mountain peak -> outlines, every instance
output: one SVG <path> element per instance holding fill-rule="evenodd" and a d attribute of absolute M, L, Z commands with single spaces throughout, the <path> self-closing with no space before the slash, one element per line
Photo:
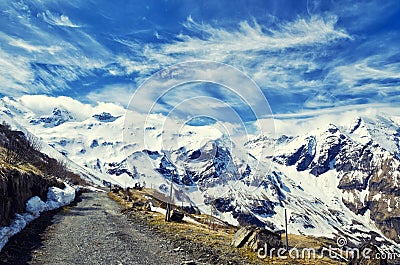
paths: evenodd
<path fill-rule="evenodd" d="M 350 127 L 350 133 L 353 133 L 362 126 L 365 126 L 363 119 L 361 117 L 357 116 L 352 123 Z"/>
<path fill-rule="evenodd" d="M 330 123 L 328 126 L 327 131 L 333 134 L 338 132 L 340 131 L 338 127 L 334 124 Z"/>
<path fill-rule="evenodd" d="M 98 120 L 102 122 L 112 122 L 119 118 L 114 116 L 110 113 L 106 112 L 101 112 L 103 113 L 93 115 L 92 117 L 97 119 Z"/>
<path fill-rule="evenodd" d="M 42 116 L 38 118 L 30 120 L 30 123 L 35 125 L 39 124 L 43 124 L 43 127 L 47 128 L 54 127 L 58 126 L 66 122 L 75 120 L 74 116 L 67 110 L 65 110 L 58 107 L 54 108 L 51 115 L 48 115 Z"/>

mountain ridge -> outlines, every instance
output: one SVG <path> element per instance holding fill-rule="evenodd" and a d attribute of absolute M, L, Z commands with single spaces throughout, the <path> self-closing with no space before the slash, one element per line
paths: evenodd
<path fill-rule="evenodd" d="M 146 150 L 137 143 L 126 143 L 120 133 L 123 126 L 123 116 L 106 109 L 101 110 L 98 114 L 106 112 L 117 119 L 110 121 L 102 122 L 87 114 L 88 118 L 80 121 L 68 121 L 50 129 L 40 124 L 29 123 L 36 114 L 28 108 L 23 111 L 24 105 L 9 99 L 8 106 L 3 103 L 2 114 L 16 119 L 70 159 L 89 169 L 97 172 L 123 187 L 131 186 L 139 182 L 152 186 L 165 194 L 169 192 L 169 181 L 172 176 L 171 163 L 174 167 L 174 202 L 193 205 L 208 213 L 214 206 L 222 219 L 236 225 L 240 224 L 267 225 L 274 229 L 281 229 L 284 223 L 283 208 L 288 209 L 290 230 L 301 234 L 339 236 L 344 235 L 354 242 L 361 242 L 369 238 L 387 247 L 400 240 L 395 232 L 398 227 L 396 202 L 398 203 L 399 160 L 395 154 L 399 139 L 397 122 L 384 117 L 375 121 L 371 118 L 354 117 L 355 124 L 339 125 L 330 124 L 303 135 L 291 136 L 278 135 L 274 138 L 264 136 L 248 141 L 243 148 L 232 151 L 226 141 L 217 141 L 222 135 L 202 141 L 203 133 L 199 128 L 189 126 L 181 133 L 187 138 L 172 139 L 168 146 L 177 146 L 168 151 L 162 149 Z M 276 150 L 273 156 L 260 157 L 261 150 L 272 147 Z M 154 124 L 150 132 L 157 136 L 160 132 L 159 124 Z M 387 222 L 391 223 L 393 229 L 384 228 Z M 236 156 L 239 150 L 242 155 Z"/>

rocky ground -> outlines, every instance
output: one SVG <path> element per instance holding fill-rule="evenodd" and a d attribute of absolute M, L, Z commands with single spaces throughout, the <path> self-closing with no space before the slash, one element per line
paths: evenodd
<path fill-rule="evenodd" d="M 162 233 L 147 223 L 144 219 L 132 214 L 122 214 L 120 206 L 109 198 L 106 193 L 96 193 L 92 192 L 81 195 L 81 201 L 72 206 L 53 212 L 45 213 L 38 219 L 32 223 L 21 233 L 10 240 L 0 254 L 0 264 L 7 264 L 246 264 L 247 262 L 236 255 L 223 253 L 212 247 Z"/>

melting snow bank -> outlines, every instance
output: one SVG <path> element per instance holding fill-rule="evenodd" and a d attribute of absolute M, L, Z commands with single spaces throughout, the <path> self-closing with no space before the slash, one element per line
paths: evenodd
<path fill-rule="evenodd" d="M 56 209 L 69 204 L 75 199 L 75 189 L 65 183 L 66 187 L 62 189 L 55 187 L 50 187 L 47 194 L 47 201 L 43 202 L 38 196 L 33 197 L 27 201 L 26 206 L 26 213 L 20 214 L 16 214 L 15 217 L 10 226 L 0 228 L 0 252 L 8 240 L 8 239 L 18 233 L 25 228 L 28 223 L 39 217 L 41 212 L 52 210 Z"/>

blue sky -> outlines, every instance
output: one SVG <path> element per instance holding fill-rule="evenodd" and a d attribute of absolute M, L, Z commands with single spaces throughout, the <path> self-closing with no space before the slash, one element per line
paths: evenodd
<path fill-rule="evenodd" d="M 39 0 L 35 1 L 0 1 L 0 94 L 10 96 L 30 94 L 65 95 L 87 102 L 106 101 L 127 104 L 129 97 L 146 78 L 164 67 L 190 60 L 211 60 L 228 64 L 240 69 L 258 84 L 268 101 L 274 114 L 281 115 L 324 111 L 328 109 L 378 107 L 396 107 L 400 100 L 400 8 L 399 1 L 280 1 L 252 1 L 248 0 L 210 1 L 126 1 L 114 0 L 62 1 Z M 184 98 L 185 94 L 174 93 L 159 103 L 171 108 Z M 224 95 L 208 85 L 202 88 L 202 94 L 225 100 Z"/>

